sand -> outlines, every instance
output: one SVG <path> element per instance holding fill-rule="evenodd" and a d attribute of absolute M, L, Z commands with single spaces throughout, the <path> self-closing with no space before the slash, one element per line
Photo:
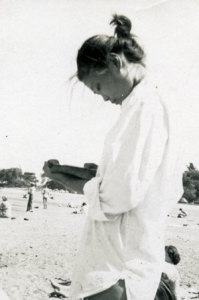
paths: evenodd
<path fill-rule="evenodd" d="M 44 300 L 49 299 L 49 294 L 54 291 L 49 281 L 58 278 L 65 280 L 69 279 L 73 266 L 78 244 L 85 218 L 85 214 L 73 214 L 72 212 L 77 209 L 67 207 L 68 203 L 72 205 L 79 205 L 86 200 L 83 196 L 57 192 L 53 192 L 54 199 L 49 199 L 47 210 L 43 209 L 42 198 L 41 193 L 37 191 L 33 205 L 33 212 L 26 212 L 27 199 L 23 198 L 24 190 L 18 189 L 0 189 L 0 195 L 6 195 L 11 203 L 13 208 L 13 216 L 17 219 L 9 220 L 0 218 L 0 285 L 10 298 L 10 300 Z M 168 218 L 168 225 L 166 235 L 166 243 L 176 245 L 181 255 L 181 262 L 177 267 L 180 273 L 181 279 L 181 299 L 199 299 L 199 275 L 198 271 L 199 261 L 198 255 L 199 245 L 199 206 L 187 205 L 178 203 Z M 187 212 L 188 216 L 182 219 L 176 218 L 180 206 Z"/>

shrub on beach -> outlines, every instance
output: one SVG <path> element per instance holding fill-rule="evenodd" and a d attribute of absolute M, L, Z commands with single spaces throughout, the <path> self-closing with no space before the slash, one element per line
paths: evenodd
<path fill-rule="evenodd" d="M 198 201 L 199 197 L 199 171 L 191 162 L 189 166 L 187 166 L 187 170 L 183 173 L 183 183 L 184 193 L 182 197 L 186 199 L 189 203 L 194 203 Z"/>

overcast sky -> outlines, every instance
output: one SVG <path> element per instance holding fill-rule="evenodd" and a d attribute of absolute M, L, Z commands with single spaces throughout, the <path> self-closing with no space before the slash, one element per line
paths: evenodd
<path fill-rule="evenodd" d="M 126 1 L 114 0 L 39 0 L 5 0 L 0 2 L 0 144 L 0 168 L 20 167 L 25 171 L 34 171 L 40 174 L 44 160 L 56 158 L 62 163 L 82 166 L 84 162 L 99 162 L 105 136 L 107 132 L 114 123 L 119 113 L 119 108 L 103 102 L 99 96 L 94 95 L 80 83 L 68 80 L 76 71 L 76 57 L 77 51 L 86 38 L 96 34 L 113 34 L 113 30 L 109 25 L 112 13 L 125 14 L 132 20 L 133 30 L 146 50 L 148 67 L 159 87 L 165 101 L 171 106 L 171 110 L 176 113 L 176 124 L 181 121 L 181 130 L 186 138 L 185 146 L 188 150 L 189 159 L 199 166 L 199 86 L 198 82 L 199 76 L 199 6 L 197 0 L 180 1 L 130 0 Z"/>

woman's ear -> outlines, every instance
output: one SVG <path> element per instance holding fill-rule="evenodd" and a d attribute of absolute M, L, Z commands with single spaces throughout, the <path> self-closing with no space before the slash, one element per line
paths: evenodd
<path fill-rule="evenodd" d="M 122 60 L 119 54 L 113 53 L 109 53 L 107 57 L 107 63 L 109 70 L 113 73 L 118 74 L 118 71 L 119 73 L 121 69 L 123 64 Z"/>

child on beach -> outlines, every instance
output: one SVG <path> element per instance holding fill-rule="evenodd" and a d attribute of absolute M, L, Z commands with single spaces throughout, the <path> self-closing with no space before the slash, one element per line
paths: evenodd
<path fill-rule="evenodd" d="M 0 217 L 3 218 L 11 218 L 12 216 L 12 209 L 11 205 L 8 200 L 6 196 L 2 196 L 2 203 L 0 203 Z"/>
<path fill-rule="evenodd" d="M 45 187 L 42 191 L 43 204 L 43 208 L 46 209 L 47 209 L 47 201 L 48 199 L 47 190 Z"/>
<path fill-rule="evenodd" d="M 166 217 L 171 204 L 177 202 L 182 192 L 182 174 L 178 167 L 176 157 L 172 150 L 169 126 L 169 117 L 166 109 L 157 95 L 156 88 L 147 75 L 145 65 L 145 53 L 131 32 L 131 22 L 127 17 L 115 15 L 110 23 L 115 26 L 115 36 L 97 35 L 92 37 L 85 41 L 77 53 L 77 78 L 96 94 L 102 95 L 103 99 L 121 107 L 121 113 L 115 125 L 108 134 L 105 141 L 102 157 L 95 176 L 89 182 L 86 178 L 76 180 L 69 174 L 60 173 L 60 167 L 46 162 L 43 167 L 46 176 L 80 193 L 84 193 L 88 202 L 88 212 L 73 274 L 70 299 L 109 300 L 154 300 L 161 276 L 164 260 L 164 233 Z"/>

